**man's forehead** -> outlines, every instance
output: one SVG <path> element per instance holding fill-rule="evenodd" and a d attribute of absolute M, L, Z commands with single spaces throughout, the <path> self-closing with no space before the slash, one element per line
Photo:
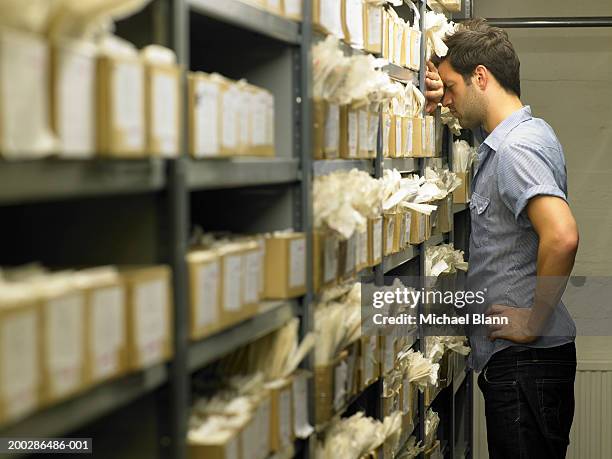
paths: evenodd
<path fill-rule="evenodd" d="M 457 76 L 460 76 L 453 68 L 451 64 L 446 60 L 443 60 L 438 67 L 438 71 L 443 82 L 446 83 L 455 80 Z"/>

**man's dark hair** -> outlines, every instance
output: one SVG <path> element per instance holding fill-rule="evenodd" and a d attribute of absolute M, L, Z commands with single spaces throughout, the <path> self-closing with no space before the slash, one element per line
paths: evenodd
<path fill-rule="evenodd" d="M 454 70 L 462 75 L 469 86 L 471 77 L 477 65 L 483 65 L 491 72 L 502 87 L 507 91 L 516 94 L 519 98 L 521 94 L 520 85 L 520 62 L 506 31 L 500 28 L 491 26 L 483 19 L 472 19 L 459 24 L 455 33 L 446 37 L 444 41 L 448 48 L 447 55 L 434 61 L 434 65 L 438 65 L 443 61 L 448 59 Z"/>

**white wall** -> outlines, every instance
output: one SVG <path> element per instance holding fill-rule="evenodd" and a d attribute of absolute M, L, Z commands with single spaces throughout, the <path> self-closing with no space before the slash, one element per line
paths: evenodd
<path fill-rule="evenodd" d="M 554 128 L 564 148 L 567 163 L 570 203 L 579 225 L 581 241 L 573 274 L 591 276 L 610 276 L 610 262 L 612 253 L 612 28 L 557 28 L 553 29 L 507 29 L 521 60 L 522 102 L 531 105 L 534 115 L 544 119 Z M 510 1 L 492 0 L 474 0 L 474 17 L 502 17 L 605 16 L 612 16 L 612 0 L 591 0 L 585 3 L 572 0 L 514 0 Z M 607 338 L 578 338 L 578 360 L 584 365 L 591 361 L 612 361 L 612 339 Z M 477 422 L 481 423 L 475 429 L 476 457 L 486 458 L 486 441 L 482 441 L 484 430 L 484 416 L 480 392 L 476 387 L 475 392 Z M 574 430 L 581 428 L 574 424 Z"/>

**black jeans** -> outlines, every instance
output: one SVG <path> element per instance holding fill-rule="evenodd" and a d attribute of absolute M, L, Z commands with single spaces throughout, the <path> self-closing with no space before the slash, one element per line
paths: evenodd
<path fill-rule="evenodd" d="M 574 385 L 576 370 L 576 351 L 574 342 L 557 347 L 540 349 L 515 346 L 496 353 L 490 360 L 478 377 L 478 384 L 484 396 L 489 457 L 495 459 L 510 458 L 515 459 L 548 459 L 565 458 L 574 412 Z"/>

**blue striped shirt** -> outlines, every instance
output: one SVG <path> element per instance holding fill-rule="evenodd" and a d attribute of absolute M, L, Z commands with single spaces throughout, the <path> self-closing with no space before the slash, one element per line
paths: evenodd
<path fill-rule="evenodd" d="M 474 291 L 486 290 L 488 304 L 470 306 L 468 313 L 483 313 L 491 303 L 520 307 L 532 307 L 535 292 L 539 238 L 526 214 L 526 207 L 530 199 L 539 195 L 548 195 L 567 200 L 567 185 L 565 161 L 562 148 L 552 128 L 543 120 L 532 117 L 530 106 L 524 106 L 505 119 L 486 138 L 478 149 L 478 162 L 472 183 L 472 198 L 470 203 L 471 227 L 469 257 L 468 288 Z M 553 347 L 573 341 L 576 333 L 576 327 L 562 301 L 551 315 L 544 335 L 528 346 L 533 347 Z M 469 332 L 472 351 L 468 364 L 478 372 L 482 369 L 493 354 L 515 344 L 505 340 L 490 342 L 481 329 L 472 328 Z"/>

